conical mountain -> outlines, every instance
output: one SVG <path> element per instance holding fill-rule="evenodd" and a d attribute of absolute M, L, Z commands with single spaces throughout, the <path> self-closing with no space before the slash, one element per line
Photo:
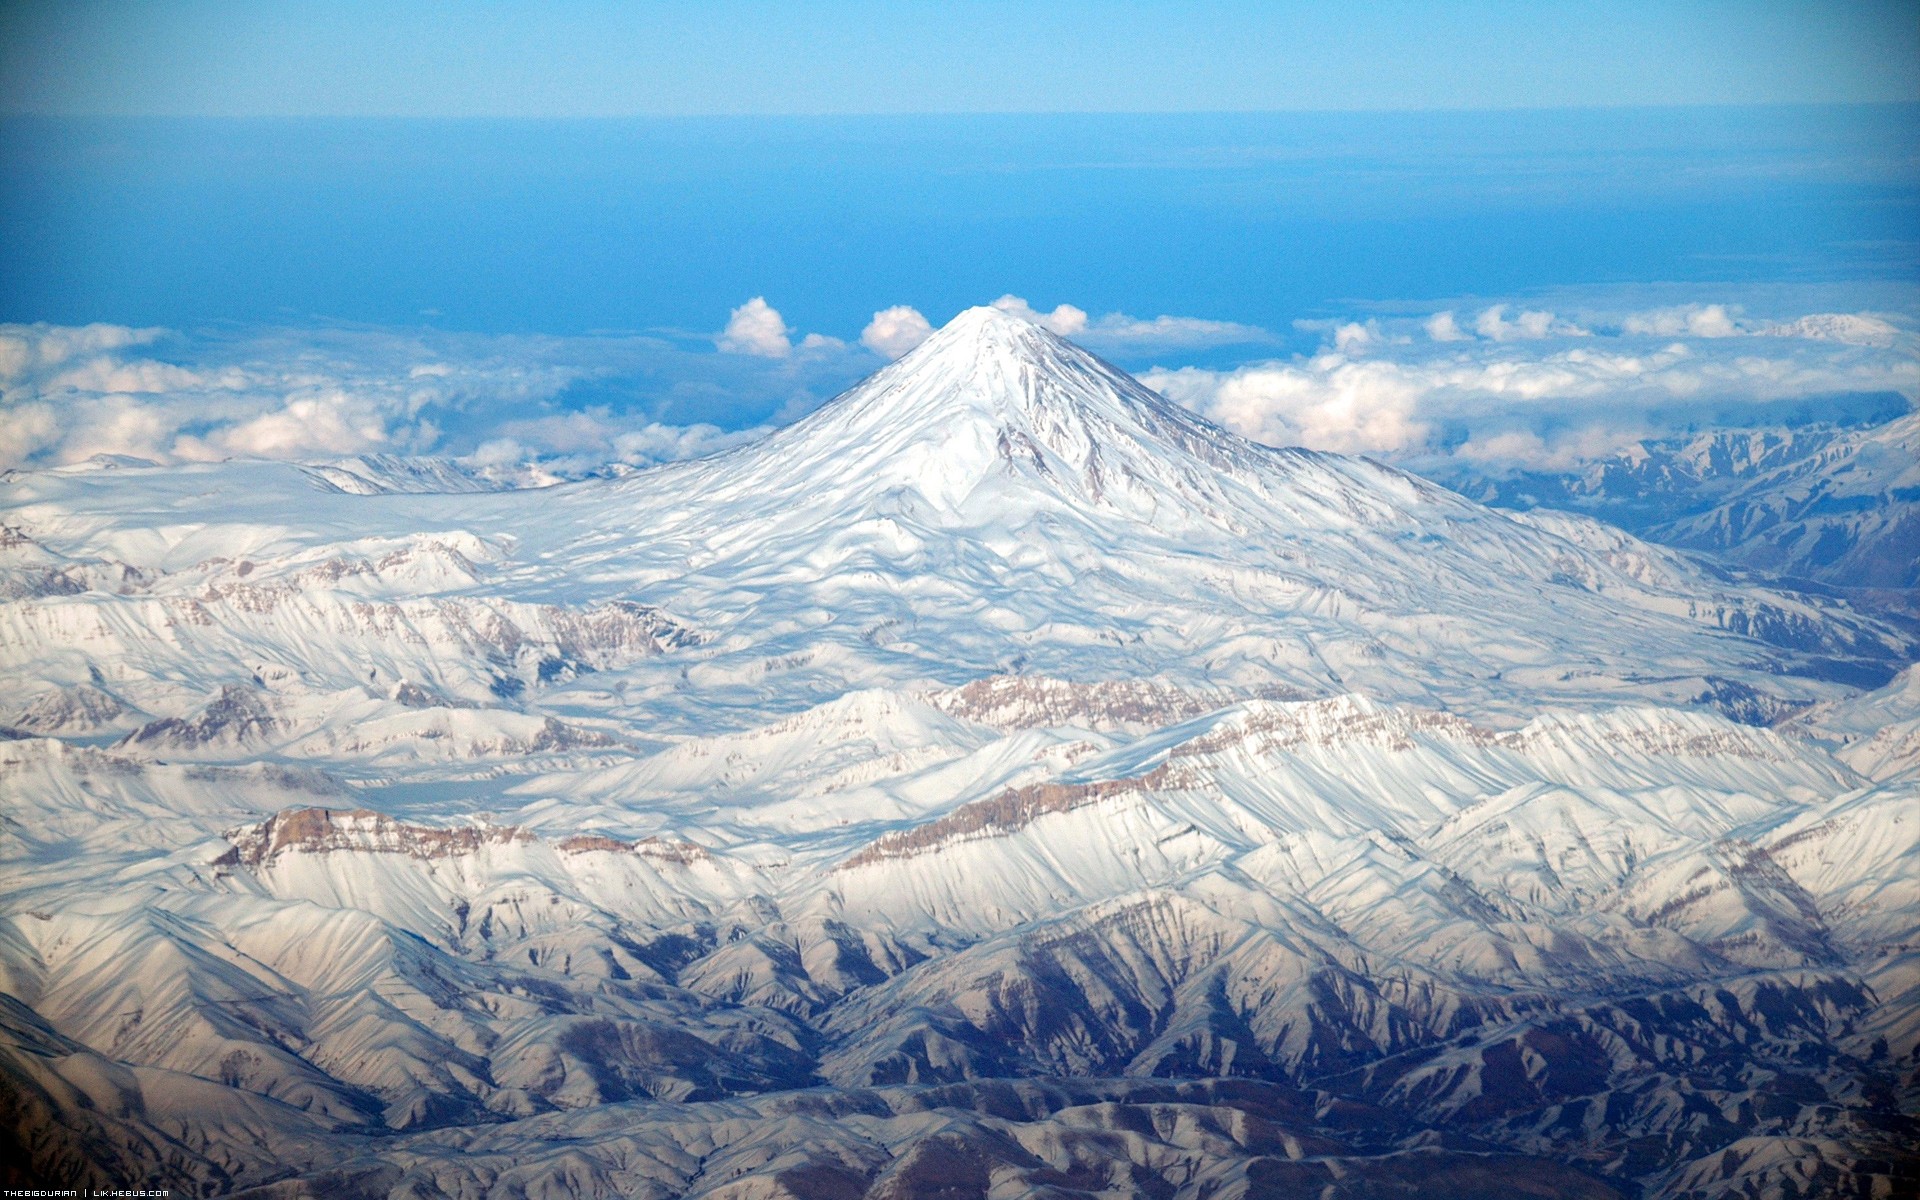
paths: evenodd
<path fill-rule="evenodd" d="M 987 306 L 965 310 L 913 351 L 804 419 L 754 445 L 685 470 L 707 494 L 777 514 L 909 510 L 919 519 L 947 526 L 998 524 L 1045 509 L 1105 524 L 1142 522 L 1167 530 L 1207 527 L 1239 535 L 1254 532 L 1263 510 L 1278 507 L 1285 526 L 1392 521 L 1411 505 L 1469 520 L 1486 511 L 1424 481 L 1362 460 L 1261 446 L 1204 420 L 1067 340 L 1019 316 Z M 1330 502 L 1338 513 L 1316 512 Z"/>
<path fill-rule="evenodd" d="M 744 698 L 795 685 L 807 701 L 857 683 L 960 682 L 987 672 L 1040 672 L 1076 679 L 1157 677 L 1202 686 L 1320 694 L 1347 691 L 1468 709 L 1541 703 L 1727 700 L 1755 717 L 1834 690 L 1787 676 L 1874 665 L 1907 652 L 1900 638 L 1835 605 L 1732 585 L 1688 559 L 1577 518 L 1515 518 L 1368 459 L 1258 445 L 1204 421 L 1066 340 L 1013 315 L 978 307 L 963 313 L 914 351 L 794 425 L 735 452 L 634 476 L 613 488 L 569 493 L 594 505 L 595 532 L 564 550 L 715 634 L 714 661 L 687 681 L 738 684 Z"/>
<path fill-rule="evenodd" d="M 1256 469 L 1263 450 L 1201 420 L 1066 340 L 1019 316 L 979 306 L 962 313 L 912 352 L 767 445 L 770 452 L 831 454 L 867 469 L 868 482 L 909 486 L 944 510 L 959 511 L 984 487 L 982 500 L 1005 499 L 1006 486 L 1035 486 L 1066 500 L 1145 512 L 1177 495 L 1202 503 L 1218 502 L 1223 477 Z"/>

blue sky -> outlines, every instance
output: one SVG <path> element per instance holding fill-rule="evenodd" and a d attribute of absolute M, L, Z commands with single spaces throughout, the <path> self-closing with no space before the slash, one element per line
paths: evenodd
<path fill-rule="evenodd" d="M 1668 0 L 1661 2 L 1285 3 L 812 3 L 443 3 L 418 0 L 17 0 L 0 8 L 0 112 L 173 115 L 594 116 L 741 114 L 1427 109 L 1920 100 L 1920 7 L 1907 0 Z"/>

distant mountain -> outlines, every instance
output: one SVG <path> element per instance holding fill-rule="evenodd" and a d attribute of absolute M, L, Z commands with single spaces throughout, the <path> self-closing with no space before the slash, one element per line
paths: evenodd
<path fill-rule="evenodd" d="M 309 465 L 304 470 L 323 486 L 352 494 L 365 495 L 388 493 L 463 493 L 549 486 L 561 480 L 526 466 L 490 468 L 451 458 L 411 457 L 380 454 L 364 454 L 332 462 Z"/>
<path fill-rule="evenodd" d="M 1902 1194 L 1920 1173 L 1920 780 L 1913 772 L 1913 640 L 1839 600 L 1764 587 L 1576 512 L 1500 512 L 1373 461 L 1255 445 L 1204 422 L 1067 342 L 998 310 L 973 310 L 853 391 L 754 446 L 619 478 L 499 491 L 432 463 L 137 465 L 13 474 L 0 492 L 0 1085 L 0 1182 L 302 1197 L 1232 1197 L 1257 1195 L 1668 1198 Z"/>
<path fill-rule="evenodd" d="M 1703 512 L 1662 521 L 1647 532 L 1657 541 L 1716 553 L 1753 568 L 1851 587 L 1920 588 L 1920 412 L 1879 427 L 1846 433 L 1820 449 L 1764 469 Z"/>
<path fill-rule="evenodd" d="M 1589 463 L 1567 474 L 1489 478 L 1437 467 L 1434 476 L 1487 503 L 1513 508 L 1567 508 L 1589 513 L 1657 542 L 1710 553 L 1739 566 L 1846 588 L 1920 589 L 1920 413 L 1910 413 L 1883 424 L 1861 429 L 1816 426 L 1793 429 L 1720 431 L 1642 444 L 1622 455 Z"/>

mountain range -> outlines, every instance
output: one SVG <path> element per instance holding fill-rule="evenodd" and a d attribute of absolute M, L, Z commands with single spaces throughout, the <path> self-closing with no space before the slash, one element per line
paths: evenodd
<path fill-rule="evenodd" d="M 1829 587 L 1890 590 L 1909 595 L 1920 586 L 1920 413 L 1903 410 L 1899 416 L 1860 428 L 1816 423 L 1794 428 L 1724 429 L 1638 443 L 1626 451 L 1587 462 L 1568 472 L 1485 477 L 1453 470 L 1438 470 L 1435 477 L 1487 503 L 1524 510 L 1542 506 L 1587 513 L 1660 543 L 1706 554 L 1731 565 Z"/>
<path fill-rule="evenodd" d="M 1914 635 L 1830 588 L 1783 586 L 1569 511 L 1502 512 L 1377 461 L 1255 444 L 1209 424 L 1034 323 L 976 308 L 847 394 L 754 445 L 621 477 L 509 490 L 426 463 L 75 468 L 10 475 L 0 547 L 0 791 L 0 1005 L 9 1180 L 294 1196 L 1781 1196 L 1896 1193 L 1920 1185 L 1920 749 Z"/>

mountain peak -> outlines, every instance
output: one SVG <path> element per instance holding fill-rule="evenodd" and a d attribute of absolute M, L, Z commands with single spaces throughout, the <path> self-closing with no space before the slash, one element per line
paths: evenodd
<path fill-rule="evenodd" d="M 1039 359 L 1045 358 L 1049 348 L 1066 348 L 1084 355 L 1077 347 L 1025 316 L 989 305 L 967 308 L 957 314 L 905 358 L 937 356 L 959 350 L 980 351 L 990 349 L 1018 356 Z"/>
<path fill-rule="evenodd" d="M 1039 330 L 1039 326 L 1029 319 L 1014 312 L 991 305 L 978 305 L 966 309 L 957 314 L 936 332 L 934 337 L 990 336 L 997 332 L 1013 333 L 1024 330 Z"/>
<path fill-rule="evenodd" d="M 1181 408 L 1080 347 L 1017 314 L 981 305 L 963 311 L 911 352 L 763 445 L 771 461 L 833 463 L 843 474 L 863 481 L 859 490 L 910 488 L 947 512 L 974 505 L 1025 507 L 1016 498 L 1166 513 L 1173 493 L 1216 500 L 1219 476 L 1269 453 Z"/>
<path fill-rule="evenodd" d="M 920 345 L 873 379 L 925 375 L 952 384 L 971 381 L 982 385 L 971 390 L 984 393 L 999 386 L 1016 394 L 1032 390 L 1006 375 L 1007 370 L 1023 367 L 1034 375 L 1075 375 L 1090 370 L 1134 382 L 1076 346 L 1023 316 L 990 306 L 977 306 L 961 311 Z"/>

